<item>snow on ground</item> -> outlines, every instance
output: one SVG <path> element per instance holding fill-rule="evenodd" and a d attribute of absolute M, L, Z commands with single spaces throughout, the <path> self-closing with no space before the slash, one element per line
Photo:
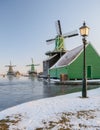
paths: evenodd
<path fill-rule="evenodd" d="M 81 92 L 75 93 L 59 96 L 54 97 L 50 98 L 40 99 L 42 100 L 33 101 L 16 106 L 5 110 L 0 112 L 0 128 L 3 130 L 7 130 L 1 128 L 8 128 L 8 126 L 10 130 L 100 130 L 100 88 L 96 88 L 98 89 L 88 90 L 88 93 L 87 91 L 88 98 L 81 98 Z"/>

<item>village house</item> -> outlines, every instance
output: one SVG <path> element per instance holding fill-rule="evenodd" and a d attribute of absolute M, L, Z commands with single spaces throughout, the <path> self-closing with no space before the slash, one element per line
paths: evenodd
<path fill-rule="evenodd" d="M 66 52 L 54 65 L 50 68 L 48 74 L 49 74 L 51 78 L 58 78 L 58 80 L 61 76 L 65 76 L 67 78 L 65 79 L 73 80 L 78 79 L 82 79 L 83 77 L 83 45 L 81 45 L 71 50 Z M 100 79 L 100 57 L 99 55 L 95 49 L 92 45 L 91 43 L 87 43 L 86 48 L 86 71 L 87 79 Z"/>

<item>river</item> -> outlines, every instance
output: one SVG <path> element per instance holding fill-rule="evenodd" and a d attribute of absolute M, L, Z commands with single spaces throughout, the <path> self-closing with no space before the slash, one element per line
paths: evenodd
<path fill-rule="evenodd" d="M 0 77 L 0 111 L 1 111 L 10 107 L 14 106 L 27 102 L 44 98 L 56 96 L 64 94 L 67 94 L 72 92 L 81 91 L 82 87 L 82 85 L 59 85 L 49 84 L 44 82 L 43 79 L 34 78 L 30 77 L 18 77 L 20 78 L 12 77 Z M 97 87 L 97 85 L 88 85 L 88 88 L 93 88 Z M 100 86 L 99 84 L 98 88 Z"/>

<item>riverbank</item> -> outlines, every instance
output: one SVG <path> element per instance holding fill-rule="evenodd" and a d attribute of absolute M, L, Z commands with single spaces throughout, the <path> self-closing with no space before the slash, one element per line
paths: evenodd
<path fill-rule="evenodd" d="M 57 85 L 82 85 L 82 80 L 66 80 L 62 81 L 59 79 L 44 79 L 45 82 L 50 83 Z M 93 79 L 91 80 L 87 80 L 87 85 L 100 85 L 100 79 Z"/>
<path fill-rule="evenodd" d="M 55 130 L 60 129 L 60 128 L 72 130 L 80 129 L 81 130 L 86 129 L 91 130 L 91 129 L 95 130 L 100 128 L 100 88 L 96 88 L 98 89 L 88 90 L 87 95 L 88 93 L 88 98 L 81 98 L 81 92 L 59 96 L 39 100 L 26 103 L 22 104 L 0 112 L 0 126 L 1 128 L 5 127 L 9 127 L 10 130 L 16 129 L 23 130 L 44 130 L 42 129 L 48 130 L 46 129 Z"/>

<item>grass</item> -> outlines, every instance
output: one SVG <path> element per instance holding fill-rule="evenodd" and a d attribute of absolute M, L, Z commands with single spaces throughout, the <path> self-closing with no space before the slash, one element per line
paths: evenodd
<path fill-rule="evenodd" d="M 90 128 L 88 129 L 92 130 L 91 129 L 99 130 L 100 126 L 100 125 L 98 126 L 97 124 L 85 123 L 88 122 L 92 122 L 96 117 L 96 113 L 94 112 L 99 111 L 100 113 L 100 110 L 84 110 L 82 111 L 78 111 L 74 113 L 72 112 L 67 112 L 59 113 L 55 115 L 54 120 L 52 119 L 54 118 L 52 118 L 45 120 L 42 121 L 42 126 L 35 129 L 36 130 L 50 130 L 54 129 L 61 130 L 76 130 L 76 126 L 77 128 L 77 130 L 86 129 Z M 19 114 L 17 115 L 8 116 L 4 119 L 0 120 L 0 130 L 9 130 L 10 125 L 11 126 L 15 126 L 13 130 L 21 130 L 23 129 L 17 128 L 17 124 L 21 121 L 22 115 Z M 28 130 L 24 128 L 23 130 Z"/>
<path fill-rule="evenodd" d="M 77 126 L 77 130 L 86 129 L 94 129 L 99 130 L 99 128 L 100 126 L 96 126 L 95 124 L 91 125 L 90 125 L 86 123 L 85 125 L 84 120 L 82 123 L 81 119 L 82 119 L 89 122 L 90 119 L 90 122 L 95 119 L 96 115 L 95 117 L 95 111 L 93 110 L 90 110 L 86 111 L 77 111 L 76 113 L 68 112 L 59 114 L 57 114 L 61 116 L 56 117 L 59 119 L 55 121 L 52 120 L 48 121 L 42 121 L 43 125 L 44 126 L 34 129 L 37 130 L 50 130 L 54 129 L 61 130 L 76 130 L 75 126 L 76 128 Z M 77 123 L 76 125 L 77 120 L 81 120 Z M 71 123 L 71 119 L 72 120 L 74 119 L 74 123 L 73 120 Z"/>
<path fill-rule="evenodd" d="M 13 117 L 13 119 L 9 119 L 12 117 L 10 116 L 8 116 L 4 119 L 0 120 L 0 130 L 9 130 L 9 127 L 10 125 L 15 126 L 20 120 L 21 122 L 21 115 L 20 114 L 18 115 L 11 116 Z M 19 130 L 18 128 L 17 130 Z"/>

